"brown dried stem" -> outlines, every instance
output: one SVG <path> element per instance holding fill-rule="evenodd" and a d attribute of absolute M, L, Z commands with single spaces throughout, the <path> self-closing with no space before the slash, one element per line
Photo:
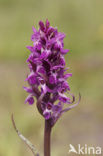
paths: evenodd
<path fill-rule="evenodd" d="M 13 113 L 11 117 L 11 118 L 13 126 L 18 135 L 21 139 L 29 148 L 32 152 L 33 154 L 33 156 L 39 156 L 39 155 L 36 150 L 34 146 L 28 139 L 23 136 L 17 128 L 14 120 Z"/>

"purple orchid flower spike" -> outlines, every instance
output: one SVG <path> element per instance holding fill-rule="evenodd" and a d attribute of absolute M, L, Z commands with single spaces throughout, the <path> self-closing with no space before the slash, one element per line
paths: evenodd
<path fill-rule="evenodd" d="M 41 20 L 39 23 L 39 30 L 36 30 L 33 26 L 33 36 L 32 34 L 31 39 L 33 42 L 33 46 L 27 46 L 27 47 L 30 51 L 31 52 L 27 60 L 30 71 L 30 73 L 27 77 L 26 80 L 28 81 L 29 87 L 24 87 L 24 90 L 28 92 L 29 94 L 25 102 L 27 102 L 31 105 L 35 102 L 34 98 L 36 98 L 37 102 L 37 106 L 38 110 L 40 113 L 45 119 L 45 125 L 44 152 L 44 156 L 50 156 L 50 134 L 51 129 L 64 112 L 66 112 L 75 107 L 80 101 L 81 96 L 79 94 L 79 100 L 76 104 L 72 105 L 70 105 L 74 103 L 75 99 L 74 95 L 70 94 L 70 87 L 67 81 L 68 78 L 72 76 L 72 74 L 71 73 L 67 73 L 67 68 L 65 68 L 65 60 L 64 55 L 70 50 L 64 49 L 64 43 L 63 41 L 65 37 L 65 33 L 58 32 L 57 28 L 53 28 L 50 24 L 48 20 L 47 19 L 45 23 L 44 24 Z M 65 93 L 69 93 L 67 97 Z M 68 106 L 64 109 L 64 105 Z"/>

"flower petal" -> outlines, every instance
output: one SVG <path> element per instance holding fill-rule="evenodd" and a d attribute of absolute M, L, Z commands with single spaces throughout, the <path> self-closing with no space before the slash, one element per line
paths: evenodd
<path fill-rule="evenodd" d="M 33 92 L 32 88 L 28 87 L 23 87 L 25 91 L 29 93 L 33 93 Z"/>
<path fill-rule="evenodd" d="M 31 106 L 34 102 L 34 98 L 30 95 L 26 98 L 25 103 L 27 103 L 28 102 Z"/>

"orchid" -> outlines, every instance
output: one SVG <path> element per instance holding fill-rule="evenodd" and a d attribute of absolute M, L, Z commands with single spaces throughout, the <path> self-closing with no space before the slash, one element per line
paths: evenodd
<path fill-rule="evenodd" d="M 52 27 L 47 19 L 45 23 L 44 24 L 41 20 L 39 23 L 39 28 L 37 31 L 33 26 L 33 33 L 31 37 L 32 43 L 33 41 L 33 46 L 27 46 L 27 48 L 30 52 L 30 54 L 27 60 L 28 66 L 30 70 L 30 72 L 27 77 L 26 79 L 27 83 L 28 81 L 29 87 L 23 87 L 25 91 L 29 94 L 25 101 L 25 103 L 29 103 L 29 105 L 33 105 L 36 99 L 36 105 L 39 112 L 43 117 L 45 120 L 44 141 L 44 156 L 50 156 L 50 141 L 51 131 L 53 127 L 58 120 L 62 115 L 64 113 L 70 110 L 79 104 L 81 97 L 79 93 L 79 98 L 78 102 L 74 104 L 75 98 L 75 97 L 70 91 L 70 87 L 67 80 L 69 78 L 72 76 L 72 73 L 67 71 L 70 68 L 66 68 L 65 56 L 69 51 L 68 49 L 64 49 L 64 42 L 65 34 L 60 32 L 58 32 L 57 28 Z M 39 156 L 38 152 L 35 155 L 35 149 L 30 142 L 24 137 L 21 134 L 16 127 L 14 120 L 12 115 L 12 121 L 15 129 L 18 134 L 23 141 L 29 146 L 32 151 L 34 155 Z"/>
<path fill-rule="evenodd" d="M 34 97 L 36 97 L 37 101 L 37 107 L 39 111 L 43 116 L 46 120 L 51 120 L 51 125 L 54 125 L 55 123 L 62 114 L 63 113 L 71 109 L 70 104 L 74 103 L 74 96 L 72 95 L 73 100 L 71 100 L 70 87 L 67 81 L 68 78 L 72 76 L 72 73 L 68 73 L 68 69 L 66 68 L 65 67 L 65 57 L 64 59 L 65 54 L 70 51 L 68 49 L 64 49 L 64 43 L 63 41 L 65 37 L 65 33 L 58 32 L 57 28 L 53 28 L 50 24 L 48 20 L 47 19 L 45 25 L 41 20 L 39 23 L 39 30 L 36 30 L 33 26 L 33 33 L 31 37 L 31 39 L 33 42 L 33 46 L 27 46 L 27 47 L 30 51 L 31 52 L 27 60 L 30 71 L 30 73 L 26 79 L 27 80 L 30 87 L 29 88 L 25 87 L 24 88 L 29 94 L 25 102 L 28 102 L 31 106 L 34 102 Z M 64 109 L 64 105 L 68 106 Z M 68 96 L 65 95 L 65 93 L 68 93 Z"/>

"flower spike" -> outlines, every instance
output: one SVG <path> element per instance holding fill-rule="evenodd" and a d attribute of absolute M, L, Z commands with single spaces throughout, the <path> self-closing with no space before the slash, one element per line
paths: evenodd
<path fill-rule="evenodd" d="M 47 19 L 45 23 L 44 24 L 41 20 L 39 23 L 39 30 L 36 30 L 33 26 L 33 33 L 31 37 L 31 39 L 33 42 L 33 46 L 27 46 L 27 49 L 30 50 L 30 54 L 27 60 L 30 71 L 30 73 L 27 78 L 28 83 L 30 88 L 24 87 L 24 90 L 28 92 L 29 96 L 27 97 L 26 102 L 28 102 L 31 106 L 34 102 L 34 96 L 37 100 L 37 106 L 38 110 L 43 117 L 47 120 L 51 120 L 54 126 L 55 120 L 56 122 L 61 115 L 61 111 L 62 113 L 66 112 L 76 106 L 78 105 L 76 104 L 70 106 L 65 109 L 62 107 L 65 105 L 72 104 L 76 100 L 75 99 L 74 95 L 70 93 L 70 87 L 67 80 L 69 78 L 73 75 L 69 72 L 67 73 L 68 68 L 65 68 L 65 60 L 64 56 L 70 51 L 68 49 L 64 49 L 64 42 L 65 34 L 60 32 L 58 32 L 57 28 L 52 27 Z M 65 92 L 67 92 L 70 97 L 66 96 Z"/>

